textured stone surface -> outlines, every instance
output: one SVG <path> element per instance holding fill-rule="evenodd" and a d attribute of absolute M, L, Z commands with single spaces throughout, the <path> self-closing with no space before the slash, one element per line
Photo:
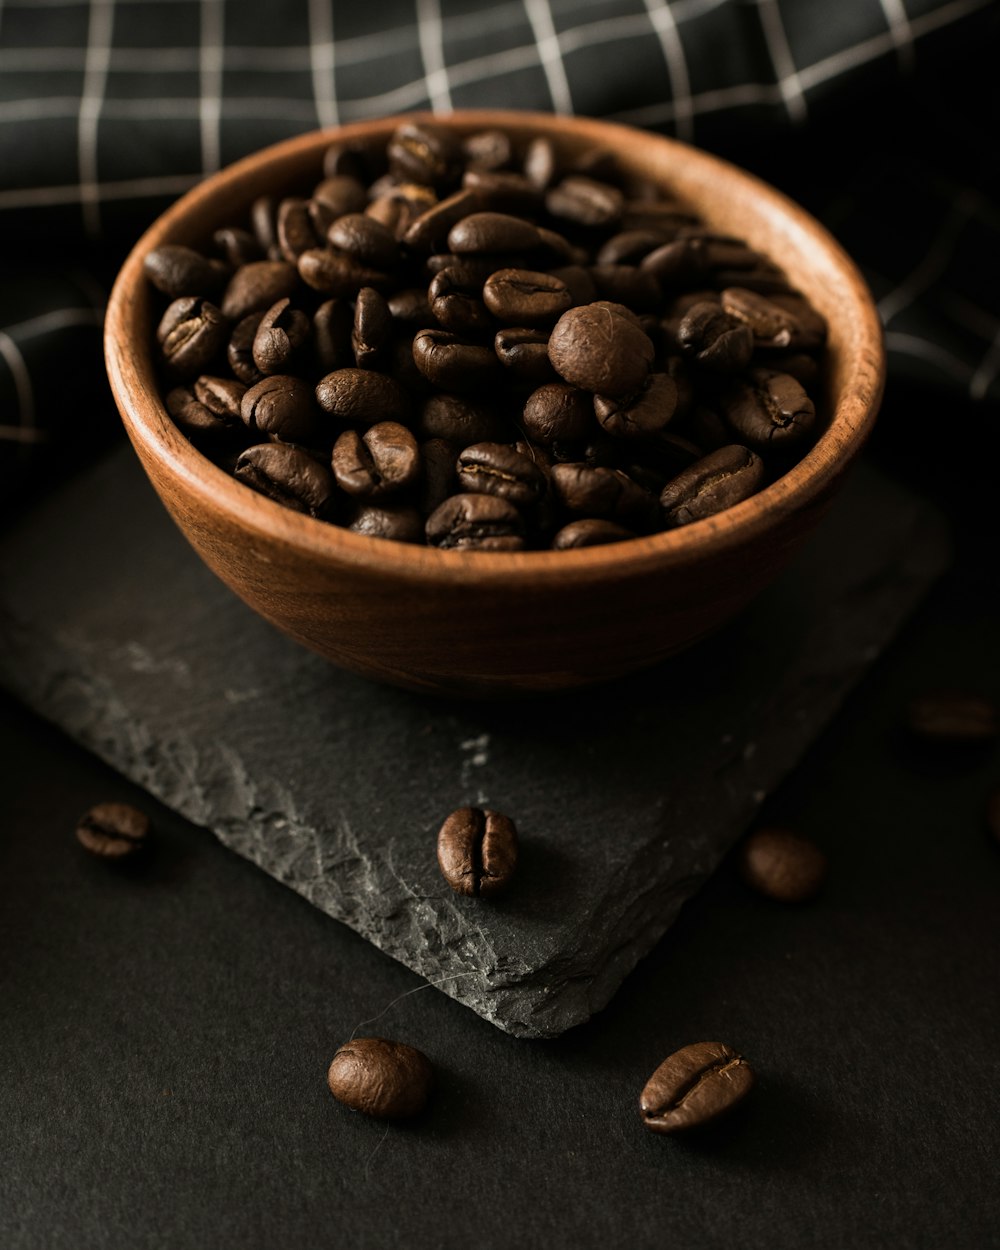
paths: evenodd
<path fill-rule="evenodd" d="M 0 679 L 29 705 L 231 847 L 502 1028 L 525 1037 L 558 1034 L 602 1006 L 747 824 L 760 801 L 789 770 L 916 603 L 947 558 L 940 522 L 927 507 L 864 468 L 796 566 L 732 628 L 677 661 L 594 692 L 502 705 L 452 704 L 373 685 L 329 666 L 281 637 L 214 581 L 173 528 L 127 450 L 123 451 L 59 492 L 0 540 Z M 518 884 L 506 898 L 491 903 L 454 896 L 437 873 L 435 831 L 446 812 L 466 803 L 490 803 L 515 816 L 523 842 Z"/>

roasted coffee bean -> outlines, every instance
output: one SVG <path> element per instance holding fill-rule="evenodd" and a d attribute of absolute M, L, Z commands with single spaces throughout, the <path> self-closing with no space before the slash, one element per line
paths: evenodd
<path fill-rule="evenodd" d="M 550 474 L 553 491 L 568 512 L 587 518 L 613 519 L 618 521 L 637 523 L 644 528 L 651 520 L 655 511 L 655 499 L 619 470 L 580 463 L 568 463 L 554 465 Z"/>
<path fill-rule="evenodd" d="M 235 469 L 236 478 L 259 493 L 295 511 L 318 517 L 326 511 L 330 503 L 334 488 L 332 476 L 314 457 L 299 449 L 282 443 L 264 443 L 246 449 L 238 458 Z"/>
<path fill-rule="evenodd" d="M 337 1100 L 352 1109 L 376 1118 L 397 1119 L 413 1116 L 425 1108 L 433 1081 L 433 1069 L 427 1057 L 416 1048 L 394 1041 L 375 1037 L 353 1039 L 338 1049 L 330 1065 L 327 1078 L 330 1091 Z"/>
<path fill-rule="evenodd" d="M 419 445 L 420 459 L 423 471 L 418 505 L 422 514 L 428 515 L 459 490 L 456 475 L 456 467 L 459 449 L 456 444 L 440 438 L 430 438 Z"/>
<path fill-rule="evenodd" d="M 145 275 L 156 288 L 172 299 L 184 296 L 210 296 L 216 294 L 226 283 L 230 276 L 230 267 L 219 260 L 208 259 L 189 247 L 178 245 L 163 245 L 150 251 L 144 259 L 143 266 Z"/>
<path fill-rule="evenodd" d="M 253 356 L 253 345 L 258 327 L 264 315 L 261 310 L 249 314 L 240 320 L 232 332 L 227 348 L 227 360 L 230 368 L 237 379 L 246 385 L 252 385 L 260 381 L 264 376 L 254 363 Z"/>
<path fill-rule="evenodd" d="M 81 817 L 76 826 L 76 837 L 79 843 L 93 855 L 110 860 L 120 860 L 138 855 L 148 845 L 150 822 L 148 816 L 131 805 L 115 802 L 106 802 L 95 805 Z"/>
<path fill-rule="evenodd" d="M 172 302 L 164 314 L 156 332 L 163 358 L 173 374 L 182 378 L 192 377 L 204 371 L 226 344 L 229 334 L 228 322 L 218 308 L 206 300 L 195 297 L 183 297 Z"/>
<path fill-rule="evenodd" d="M 791 903 L 808 901 L 818 893 L 825 879 L 827 867 L 826 857 L 812 842 L 789 830 L 773 828 L 764 828 L 756 831 L 745 840 L 740 851 L 740 869 L 746 883 L 763 895 L 777 901 Z"/>
<path fill-rule="evenodd" d="M 442 874 L 452 890 L 461 895 L 491 897 L 504 891 L 509 885 L 516 867 L 518 850 L 518 838 L 514 822 L 503 814 L 492 810 L 469 807 L 457 810 L 450 814 L 440 828 L 437 841 L 437 857 Z"/>
<path fill-rule="evenodd" d="M 401 504 L 386 503 L 377 505 L 359 504 L 349 516 L 347 526 L 352 532 L 367 536 L 407 543 L 421 543 L 424 537 L 424 520 L 415 507 Z"/>
<path fill-rule="evenodd" d="M 232 429 L 241 428 L 241 408 L 242 398 L 247 388 L 242 383 L 228 378 L 202 375 L 194 382 L 194 396 L 197 401 Z"/>
<path fill-rule="evenodd" d="M 718 373 L 734 373 L 743 369 L 749 364 L 754 348 L 754 332 L 746 322 L 731 315 L 719 304 L 704 302 L 694 305 L 680 321 L 677 332 L 677 340 L 682 352 L 698 366 Z"/>
<path fill-rule="evenodd" d="M 312 190 L 312 200 L 324 206 L 337 218 L 353 213 L 363 212 L 368 202 L 368 192 L 361 180 L 346 174 L 335 174 L 324 179 Z"/>
<path fill-rule="evenodd" d="M 662 301 L 662 296 L 657 279 L 633 265 L 592 265 L 589 271 L 599 298 L 624 304 L 634 311 L 650 313 L 658 309 Z"/>
<path fill-rule="evenodd" d="M 539 136 L 529 142 L 523 162 L 523 172 L 527 179 L 535 186 L 543 190 L 547 189 L 555 180 L 558 175 L 560 166 L 554 143 L 546 137 Z"/>
<path fill-rule="evenodd" d="M 665 372 L 650 375 L 636 394 L 617 399 L 595 394 L 593 401 L 594 412 L 601 427 L 612 436 L 626 438 L 646 438 L 661 431 L 671 420 L 677 405 L 677 388 L 672 378 Z"/>
<path fill-rule="evenodd" d="M 295 266 L 285 261 L 261 261 L 248 264 L 237 270 L 226 288 L 221 307 L 223 315 L 231 321 L 238 321 L 255 311 L 264 311 L 281 299 L 294 295 L 297 283 L 297 274 Z"/>
<path fill-rule="evenodd" d="M 546 487 L 546 478 L 533 461 L 505 444 L 485 442 L 467 447 L 460 455 L 457 464 L 457 477 L 462 490 L 471 493 L 480 493 L 498 496 L 524 508 L 538 501 Z"/>
<path fill-rule="evenodd" d="M 508 501 L 495 495 L 477 494 L 458 494 L 445 501 L 431 514 L 426 523 L 425 530 L 430 545 L 448 549 L 510 551 L 518 551 L 524 548 L 524 522 L 517 508 Z"/>
<path fill-rule="evenodd" d="M 440 201 L 423 212 L 410 223 L 402 237 L 403 243 L 410 249 L 420 252 L 429 252 L 447 245 L 449 233 L 458 222 L 483 208 L 482 196 L 473 189 L 463 189 Z"/>
<path fill-rule="evenodd" d="M 443 393 L 430 396 L 422 404 L 416 427 L 423 438 L 444 439 L 455 443 L 462 447 L 481 442 L 502 442 L 510 435 L 511 429 L 508 422 L 490 404 L 474 398 Z"/>
<path fill-rule="evenodd" d="M 241 401 L 241 418 L 251 433 L 273 435 L 287 442 L 311 441 L 318 434 L 320 423 L 312 386 L 302 378 L 290 375 L 271 375 L 246 390 Z"/>
<path fill-rule="evenodd" d="M 264 259 L 264 252 L 254 235 L 248 230 L 237 227 L 224 227 L 213 234 L 213 243 L 220 252 L 231 269 L 235 269 L 243 265 Z"/>
<path fill-rule="evenodd" d="M 253 341 L 252 352 L 254 365 L 264 375 L 287 373 L 293 368 L 310 338 L 312 326 L 308 315 L 299 309 L 292 307 L 290 299 L 286 298 L 275 303 L 261 318 Z"/>
<path fill-rule="evenodd" d="M 621 191 L 615 187 L 582 175 L 570 175 L 548 191 L 545 201 L 547 210 L 553 217 L 586 227 L 612 228 L 620 221 L 624 206 L 624 198 Z"/>
<path fill-rule="evenodd" d="M 382 291 L 389 287 L 390 279 L 385 272 L 360 264 L 348 255 L 325 248 L 318 248 L 304 251 L 298 259 L 298 271 L 303 281 L 314 290 L 342 298 L 355 298 L 363 287 L 369 286 Z"/>
<path fill-rule="evenodd" d="M 356 365 L 360 368 L 369 370 L 381 368 L 386 359 L 392 335 L 393 319 L 385 298 L 373 288 L 362 288 L 357 297 L 351 341 Z"/>
<path fill-rule="evenodd" d="M 418 369 L 432 383 L 447 390 L 459 392 L 489 387 L 496 382 L 500 367 L 494 351 L 487 347 L 464 341 L 457 336 L 442 330 L 421 330 L 415 336 L 413 342 L 413 357 Z"/>
<path fill-rule="evenodd" d="M 590 304 L 598 302 L 598 293 L 590 270 L 579 264 L 571 264 L 551 269 L 550 274 L 564 283 L 569 291 L 574 307 Z"/>
<path fill-rule="evenodd" d="M 437 321 L 430 307 L 427 288 L 404 288 L 404 289 L 389 295 L 387 302 L 394 321 L 403 325 L 412 333 L 419 329 L 435 328 Z"/>
<path fill-rule="evenodd" d="M 555 373 L 548 356 L 548 332 L 523 327 L 501 329 L 495 336 L 494 347 L 497 358 L 513 379 L 526 385 L 539 385 L 555 378 Z"/>
<path fill-rule="evenodd" d="M 330 245 L 362 265 L 379 270 L 388 270 L 398 263 L 400 256 L 399 244 L 391 231 L 382 223 L 363 213 L 348 213 L 336 219 L 325 234 Z"/>
<path fill-rule="evenodd" d="M 496 254 L 506 252 L 530 252 L 543 246 L 537 227 L 520 217 L 493 212 L 477 212 L 464 217 L 454 225 L 448 233 L 447 242 L 450 251 L 458 255 Z"/>
<path fill-rule="evenodd" d="M 527 398 L 523 414 L 523 425 L 529 437 L 547 446 L 557 442 L 573 442 L 585 439 L 594 432 L 593 399 L 589 393 L 565 383 L 550 383 L 540 387 Z"/>
<path fill-rule="evenodd" d="M 420 475 L 420 456 L 415 436 L 404 426 L 395 422 L 379 422 L 369 428 L 362 437 L 356 430 L 343 431 L 334 444 L 332 454 L 332 470 L 338 486 L 347 494 L 367 500 L 380 499 L 395 494 L 414 483 Z"/>
<path fill-rule="evenodd" d="M 793 315 L 772 300 L 755 292 L 736 287 L 721 291 L 721 308 L 731 317 L 745 324 L 751 331 L 755 348 L 768 349 L 801 350 L 806 343 L 811 342 Z"/>
<path fill-rule="evenodd" d="M 354 351 L 352 340 L 354 314 L 348 301 L 341 299 L 330 299 L 321 304 L 314 314 L 312 330 L 313 346 L 316 362 L 321 370 L 330 372 L 354 366 Z"/>
<path fill-rule="evenodd" d="M 277 259 L 278 244 L 277 239 L 277 201 L 272 195 L 262 195 L 251 204 L 251 223 L 254 236 L 265 255 L 272 259 Z"/>
<path fill-rule="evenodd" d="M 466 136 L 462 141 L 462 151 L 467 169 L 499 170 L 504 169 L 511 164 L 513 157 L 513 149 L 510 137 L 504 131 L 497 129 L 489 129 Z"/>
<path fill-rule="evenodd" d="M 754 1086 L 754 1073 L 745 1058 L 723 1043 L 703 1042 L 686 1046 L 663 1061 L 648 1080 L 640 1096 L 639 1106 L 643 1124 L 654 1133 L 669 1134 L 699 1127 L 715 1120 L 738 1105 Z"/>
<path fill-rule="evenodd" d="M 634 319 L 618 312 L 608 303 L 597 303 L 569 310 L 559 319 L 550 336 L 548 350 L 551 363 L 561 377 L 572 384 L 600 394 L 616 397 L 636 392 L 645 381 L 654 357 L 653 345 Z"/>
<path fill-rule="evenodd" d="M 804 440 L 811 433 L 815 420 L 815 407 L 800 384 L 791 376 L 764 369 L 753 369 L 747 381 L 735 381 L 721 400 L 722 412 L 727 422 L 749 446 L 760 449 L 790 445 Z"/>
<path fill-rule="evenodd" d="M 458 265 L 447 267 L 435 274 L 428 288 L 427 297 L 434 320 L 444 329 L 457 334 L 472 334 L 492 328 L 494 322 L 481 296 L 482 284 L 466 271 L 465 266 Z"/>
<path fill-rule="evenodd" d="M 216 414 L 198 400 L 189 385 L 170 389 L 165 399 L 165 406 L 176 423 L 189 438 L 200 445 L 209 447 L 230 442 L 235 428 L 230 421 Z"/>
<path fill-rule="evenodd" d="M 322 239 L 317 235 L 310 216 L 308 200 L 289 198 L 279 204 L 276 223 L 278 244 L 283 258 L 287 261 L 294 264 L 305 250 L 318 246 Z"/>
<path fill-rule="evenodd" d="M 445 127 L 426 123 L 404 123 L 397 128 L 388 142 L 387 153 L 391 174 L 402 182 L 410 181 L 439 188 L 443 187 L 453 180 L 461 166 L 462 155 L 461 142 L 454 133 Z"/>
<path fill-rule="evenodd" d="M 315 392 L 316 400 L 323 411 L 342 420 L 367 426 L 384 420 L 405 422 L 410 412 L 410 401 L 402 387 L 390 377 L 376 372 L 354 368 L 346 368 L 329 373 L 317 384 Z"/>
<path fill-rule="evenodd" d="M 491 313 L 500 321 L 510 325 L 530 327 L 550 324 L 572 307 L 572 297 L 565 283 L 549 274 L 520 269 L 502 269 L 490 275 L 483 287 L 483 301 Z"/>
<path fill-rule="evenodd" d="M 463 189 L 475 193 L 479 201 L 476 211 L 493 211 L 526 216 L 533 218 L 539 214 L 543 206 L 543 195 L 523 174 L 504 170 L 484 170 L 471 168 L 466 170 L 462 182 Z"/>
<path fill-rule="evenodd" d="M 716 514 L 748 498 L 759 490 L 764 481 L 764 465 L 758 456 L 748 448 L 729 444 L 709 454 L 676 476 L 662 491 L 659 501 L 667 527 L 680 527 Z"/>
<path fill-rule="evenodd" d="M 368 174 L 366 155 L 364 151 L 341 142 L 335 142 L 328 147 L 323 157 L 323 174 L 325 178 L 344 176 L 352 178 L 363 186 Z"/>
<path fill-rule="evenodd" d="M 728 277 L 731 272 L 749 272 L 760 262 L 760 256 L 738 240 L 733 240 L 710 235 L 697 235 L 677 239 L 647 254 L 640 266 L 658 278 L 665 290 L 699 284 L 724 274 Z M 724 285 L 737 285 L 727 281 Z"/>
<path fill-rule="evenodd" d="M 559 530 L 552 539 L 551 547 L 556 550 L 564 550 L 602 545 L 624 541 L 635 537 L 635 532 L 605 519 L 591 518 L 584 518 L 569 523 Z"/>
<path fill-rule="evenodd" d="M 631 229 L 614 235 L 601 246 L 596 255 L 596 263 L 600 266 L 617 266 L 621 265 L 636 266 L 649 253 L 669 241 L 663 231 Z"/>
<path fill-rule="evenodd" d="M 654 230 L 666 235 L 664 242 L 673 241 L 682 230 L 698 226 L 698 218 L 682 209 L 675 203 L 668 201 L 653 202 L 631 198 L 626 201 L 621 223 L 622 230 Z"/>
<path fill-rule="evenodd" d="M 771 292 L 768 296 L 769 302 L 784 310 L 794 321 L 796 327 L 788 350 L 808 352 L 815 352 L 823 346 L 827 336 L 827 323 L 822 314 L 812 306 L 801 293 L 792 289 Z"/>
<path fill-rule="evenodd" d="M 972 744 L 990 741 L 1000 733 L 1000 717 L 996 703 L 982 695 L 958 691 L 934 691 L 913 698 L 907 707 L 906 723 L 911 733 L 924 740 L 946 744 Z"/>

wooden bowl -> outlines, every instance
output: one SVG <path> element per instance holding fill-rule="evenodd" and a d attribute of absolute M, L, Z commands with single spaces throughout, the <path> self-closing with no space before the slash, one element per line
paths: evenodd
<path fill-rule="evenodd" d="M 164 243 L 203 245 L 216 228 L 242 218 L 254 197 L 319 178 L 321 154 L 332 139 L 384 140 L 401 119 L 392 118 L 303 135 L 242 160 L 197 186 L 154 223 L 129 255 L 113 289 L 106 320 L 106 358 L 113 392 L 131 440 L 155 489 L 182 532 L 209 567 L 251 607 L 299 642 L 346 668 L 401 686 L 453 694 L 554 690 L 594 682 L 647 666 L 685 648 L 732 617 L 780 571 L 817 522 L 874 423 L 885 375 L 881 330 L 868 290 L 852 262 L 817 221 L 771 187 L 722 160 L 672 140 L 593 120 L 516 112 L 481 111 L 436 118 L 463 132 L 501 127 L 520 139 L 546 134 L 571 153 L 595 146 L 611 149 L 627 169 L 664 183 L 719 231 L 737 235 L 776 259 L 829 322 L 827 429 L 798 465 L 762 492 L 726 512 L 683 528 L 610 546 L 556 552 L 488 553 L 428 548 L 365 537 L 286 509 L 237 482 L 199 453 L 178 430 L 164 409 L 151 351 L 154 300 L 141 271 L 146 252 Z"/>

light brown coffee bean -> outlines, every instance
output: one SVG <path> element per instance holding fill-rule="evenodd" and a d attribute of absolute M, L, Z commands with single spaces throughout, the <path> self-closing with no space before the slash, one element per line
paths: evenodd
<path fill-rule="evenodd" d="M 825 879 L 827 868 L 826 857 L 820 849 L 807 839 L 789 830 L 776 828 L 763 828 L 752 833 L 742 844 L 739 859 L 740 869 L 746 883 L 767 897 L 780 902 L 795 903 L 808 901 L 818 893 Z"/>
<path fill-rule="evenodd" d="M 437 856 L 442 875 L 455 892 L 463 895 L 490 897 L 502 892 L 509 884 L 517 864 L 518 842 L 516 827 L 510 818 L 496 811 L 469 807 L 454 811 L 442 824 L 437 839 Z"/>
<path fill-rule="evenodd" d="M 111 860 L 119 860 L 137 855 L 147 846 L 150 829 L 149 816 L 130 805 L 116 802 L 107 802 L 95 805 L 81 817 L 76 826 L 76 837 L 81 846 L 95 856 Z"/>
<path fill-rule="evenodd" d="M 660 1134 L 671 1134 L 708 1124 L 739 1105 L 753 1087 L 754 1075 L 748 1061 L 727 1045 L 716 1042 L 703 1042 L 686 1046 L 663 1061 L 648 1080 L 640 1096 L 639 1104 L 642 1121 L 650 1131 Z"/>
<path fill-rule="evenodd" d="M 383 1038 L 354 1038 L 339 1048 L 330 1065 L 327 1078 L 330 1091 L 337 1100 L 352 1109 L 377 1118 L 394 1119 L 410 1117 L 420 1112 L 427 1103 L 433 1081 L 433 1069 L 427 1057 L 413 1046 Z"/>

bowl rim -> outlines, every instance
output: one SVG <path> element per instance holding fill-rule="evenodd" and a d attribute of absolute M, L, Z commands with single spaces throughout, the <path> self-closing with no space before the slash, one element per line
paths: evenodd
<path fill-rule="evenodd" d="M 860 450 L 876 418 L 884 386 L 885 356 L 881 324 L 866 282 L 846 252 L 812 215 L 770 184 L 726 160 L 672 138 L 597 119 L 517 110 L 478 109 L 442 114 L 414 112 L 310 131 L 261 149 L 201 181 L 159 216 L 135 243 L 116 278 L 107 307 L 104 341 L 106 364 L 112 391 L 129 437 L 203 503 L 228 514 L 238 525 L 270 544 L 282 544 L 320 558 L 414 581 L 535 582 L 602 579 L 656 572 L 752 541 L 778 518 L 817 499 Z M 837 286 L 847 295 L 852 309 L 852 344 L 847 380 L 826 429 L 798 463 L 756 495 L 715 515 L 676 529 L 611 544 L 557 551 L 490 552 L 450 550 L 363 535 L 287 508 L 245 486 L 209 460 L 180 431 L 167 412 L 156 378 L 150 344 L 137 344 L 133 306 L 146 284 L 142 266 L 147 252 L 165 242 L 201 208 L 259 177 L 262 166 L 293 164 L 341 139 L 370 139 L 403 124 L 423 121 L 452 125 L 464 132 L 492 127 L 533 131 L 614 148 L 627 138 L 663 147 L 707 178 L 721 176 L 767 206 L 801 242 L 817 248 Z"/>

